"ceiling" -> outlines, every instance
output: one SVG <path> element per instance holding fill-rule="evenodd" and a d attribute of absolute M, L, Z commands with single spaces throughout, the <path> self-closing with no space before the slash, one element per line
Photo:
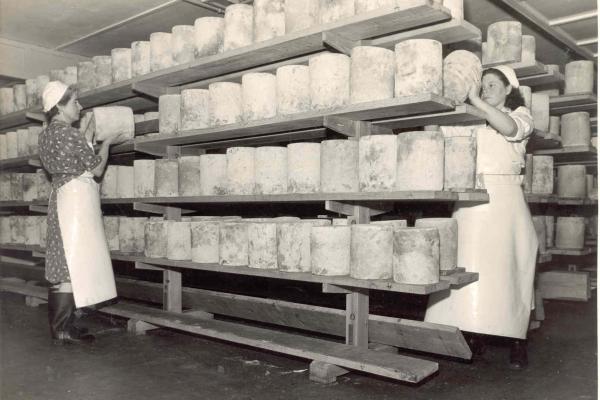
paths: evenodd
<path fill-rule="evenodd" d="M 180 24 L 192 24 L 196 18 L 216 14 L 228 4 L 239 2 L 252 2 L 246 0 L 33 0 L 0 0 L 0 37 L 59 51 L 90 57 L 94 55 L 109 54 L 112 48 L 129 47 L 131 42 L 137 40 L 146 40 L 153 31 L 170 31 L 172 26 Z M 546 64 L 564 64 L 573 59 L 583 58 L 581 54 L 568 50 L 564 40 L 564 34 L 574 43 L 591 40 L 590 44 L 578 46 L 590 55 L 597 53 L 597 16 L 550 27 L 550 34 L 558 28 L 562 31 L 558 39 L 532 23 L 523 14 L 523 7 L 534 13 L 537 18 L 547 23 L 566 16 L 597 11 L 597 0 L 464 0 L 465 19 L 481 29 L 485 41 L 487 25 L 501 20 L 518 19 L 523 23 L 523 33 L 537 36 L 537 59 Z"/>

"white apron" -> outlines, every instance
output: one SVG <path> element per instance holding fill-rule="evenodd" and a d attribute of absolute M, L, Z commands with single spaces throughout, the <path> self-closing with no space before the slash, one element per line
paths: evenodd
<path fill-rule="evenodd" d="M 538 242 L 532 219 L 521 188 L 522 177 L 516 174 L 521 165 L 514 165 L 514 146 L 493 129 L 486 128 L 477 130 L 478 156 L 477 165 L 480 181 L 488 191 L 490 202 L 483 204 L 457 206 L 453 216 L 458 222 L 458 266 L 479 274 L 479 281 L 457 288 L 430 295 L 425 321 L 455 326 L 465 331 L 524 339 L 527 333 L 533 297 L 533 286 Z"/>
<path fill-rule="evenodd" d="M 72 285 L 75 302 L 77 308 L 93 305 L 115 298 L 117 294 L 110 256 L 105 235 L 101 212 L 98 185 L 94 180 L 91 173 L 87 172 L 58 188 L 57 197 L 57 212 L 66 260 Z"/>

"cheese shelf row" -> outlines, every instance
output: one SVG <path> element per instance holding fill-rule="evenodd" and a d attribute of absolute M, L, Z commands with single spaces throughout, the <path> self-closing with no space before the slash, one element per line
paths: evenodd
<path fill-rule="evenodd" d="M 132 90 L 134 85 L 151 85 L 172 86 L 217 76 L 232 72 L 244 70 L 257 66 L 272 63 L 325 49 L 325 31 L 332 35 L 338 35 L 358 41 L 370 37 L 377 37 L 427 24 L 439 23 L 439 31 L 430 27 L 425 32 L 415 32 L 415 35 L 425 35 L 447 40 L 451 36 L 455 40 L 464 40 L 479 37 L 480 33 L 478 29 L 462 20 L 451 24 L 443 23 L 451 18 L 448 10 L 428 0 L 415 2 L 403 10 L 396 8 L 386 8 L 355 16 L 348 19 L 275 38 L 256 44 L 239 48 L 225 53 L 212 55 L 161 71 L 154 72 L 83 93 L 79 100 L 85 108 L 126 99 L 138 95 L 136 91 Z M 26 123 L 26 111 L 19 111 L 0 117 L 0 129 Z M 386 46 L 384 38 L 377 38 L 376 46 Z M 403 33 L 404 37 L 392 39 L 395 41 L 410 38 L 410 34 Z M 452 36 L 441 33 L 452 32 Z M 40 112 L 38 108 L 28 110 Z"/>

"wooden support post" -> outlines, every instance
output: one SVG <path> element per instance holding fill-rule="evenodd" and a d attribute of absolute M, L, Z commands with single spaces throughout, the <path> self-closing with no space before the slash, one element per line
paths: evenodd
<path fill-rule="evenodd" d="M 166 270 L 163 273 L 163 310 L 180 313 L 182 312 L 182 285 L 181 272 Z"/>
<path fill-rule="evenodd" d="M 181 272 L 170 270 L 163 270 L 163 310 L 180 313 L 182 312 L 182 283 Z M 173 220 L 177 221 L 181 220 L 182 211 L 180 208 L 172 207 L 165 207 L 164 212 L 164 218 L 167 220 Z M 177 157 L 181 154 L 179 147 L 167 146 L 167 158 L 172 159 Z"/>
<path fill-rule="evenodd" d="M 367 289 L 354 289 L 352 293 L 346 295 L 346 344 L 364 348 L 368 348 L 368 330 L 369 308 L 369 295 Z"/>

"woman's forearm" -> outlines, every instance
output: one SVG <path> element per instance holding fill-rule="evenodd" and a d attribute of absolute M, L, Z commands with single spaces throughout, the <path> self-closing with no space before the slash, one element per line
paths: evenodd
<path fill-rule="evenodd" d="M 101 159 L 101 163 L 95 168 L 91 171 L 94 176 L 98 177 L 102 176 L 103 173 L 106 166 L 109 154 L 109 150 L 111 143 L 110 139 L 102 143 L 100 149 L 98 153 L 98 155 Z"/>
<path fill-rule="evenodd" d="M 484 112 L 488 123 L 497 131 L 501 134 L 508 137 L 514 137 L 517 133 L 518 127 L 513 119 L 508 114 L 488 104 L 478 97 L 470 98 L 472 105 Z"/>

